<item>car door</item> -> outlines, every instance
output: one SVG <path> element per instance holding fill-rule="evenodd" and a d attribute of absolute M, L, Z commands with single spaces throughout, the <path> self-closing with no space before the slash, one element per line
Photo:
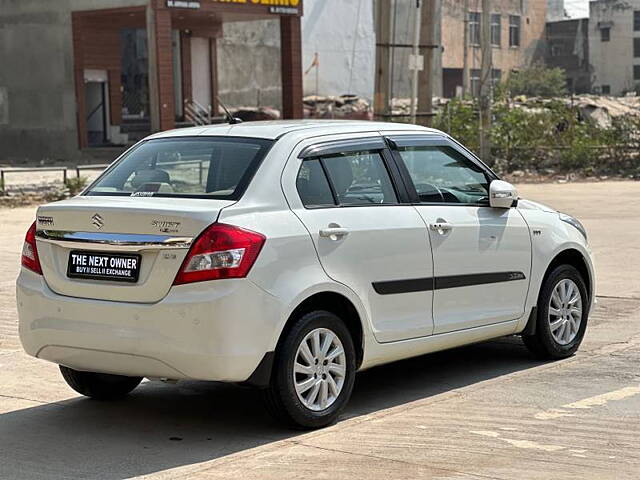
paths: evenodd
<path fill-rule="evenodd" d="M 292 209 L 309 231 L 321 263 L 328 276 L 352 289 L 362 300 L 367 310 L 375 337 L 380 342 L 389 342 L 430 335 L 433 329 L 432 314 L 432 291 L 419 288 L 421 283 L 431 278 L 433 269 L 428 233 L 423 220 L 412 206 L 406 202 L 406 192 L 397 187 L 403 186 L 397 168 L 393 163 L 382 137 L 378 136 L 368 138 L 317 144 L 310 142 L 296 151 L 288 163 L 283 176 L 283 188 Z"/>
<path fill-rule="evenodd" d="M 418 136 L 393 136 L 390 143 L 394 146 L 394 155 L 404 176 L 416 208 L 428 226 L 434 263 L 434 300 L 433 305 L 434 333 L 444 333 L 517 319 L 523 315 L 526 296 L 528 291 L 531 265 L 531 242 L 528 226 L 516 208 L 502 209 L 489 207 L 489 183 L 497 177 L 470 153 L 446 137 Z"/>

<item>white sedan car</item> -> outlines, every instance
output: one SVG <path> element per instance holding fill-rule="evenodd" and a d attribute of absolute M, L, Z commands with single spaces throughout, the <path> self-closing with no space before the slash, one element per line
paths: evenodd
<path fill-rule="evenodd" d="M 572 217 L 518 197 L 514 187 L 500 179 L 472 153 L 443 132 L 409 125 L 365 122 L 307 122 L 291 121 L 212 126 L 172 131 L 151 136 L 127 151 L 78 197 L 40 207 L 25 240 L 17 289 L 21 341 L 28 354 L 59 364 L 64 379 L 76 392 L 98 399 L 118 398 L 130 392 L 145 378 L 170 380 L 191 379 L 242 383 L 262 388 L 271 414 L 295 428 L 318 428 L 335 421 L 352 393 L 356 371 L 409 357 L 517 333 L 536 356 L 555 360 L 574 354 L 583 339 L 594 294 L 594 270 L 584 227 Z"/>

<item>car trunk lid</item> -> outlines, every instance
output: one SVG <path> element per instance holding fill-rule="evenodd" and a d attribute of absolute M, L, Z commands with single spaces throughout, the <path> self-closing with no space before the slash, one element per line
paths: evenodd
<path fill-rule="evenodd" d="M 221 209 L 234 203 L 228 200 L 95 196 L 84 196 L 40 207 L 37 214 L 37 246 L 45 280 L 50 288 L 58 294 L 82 298 L 116 301 L 151 303 L 159 301 L 166 296 L 194 238 L 217 219 Z M 112 277 L 107 279 L 83 274 L 81 279 L 69 270 L 72 253 L 109 261 L 113 258 L 112 266 L 131 266 L 130 258 L 140 260 L 136 266 L 138 278 L 125 280 Z M 111 269 L 108 273 L 124 271 Z"/>

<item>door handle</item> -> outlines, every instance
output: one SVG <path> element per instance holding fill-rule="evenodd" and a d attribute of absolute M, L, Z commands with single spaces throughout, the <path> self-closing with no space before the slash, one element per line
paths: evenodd
<path fill-rule="evenodd" d="M 430 229 L 436 232 L 441 235 L 443 235 L 449 232 L 453 229 L 453 227 L 450 223 L 444 222 L 438 222 L 430 224 Z"/>
<path fill-rule="evenodd" d="M 327 228 L 320 229 L 319 233 L 320 237 L 327 238 L 333 240 L 337 240 L 349 234 L 349 230 L 340 226 L 336 224 L 332 223 Z"/>

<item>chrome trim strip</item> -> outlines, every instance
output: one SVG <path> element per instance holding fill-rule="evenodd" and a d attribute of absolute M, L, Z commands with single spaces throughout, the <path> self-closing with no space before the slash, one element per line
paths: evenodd
<path fill-rule="evenodd" d="M 164 235 L 144 234 L 130 234 L 114 233 L 92 232 L 82 232 L 47 230 L 37 230 L 36 235 L 37 239 L 42 241 L 59 244 L 68 243 L 72 244 L 76 243 L 84 243 L 100 245 L 117 246 L 141 248 L 189 248 L 193 240 L 193 237 L 180 237 Z"/>

